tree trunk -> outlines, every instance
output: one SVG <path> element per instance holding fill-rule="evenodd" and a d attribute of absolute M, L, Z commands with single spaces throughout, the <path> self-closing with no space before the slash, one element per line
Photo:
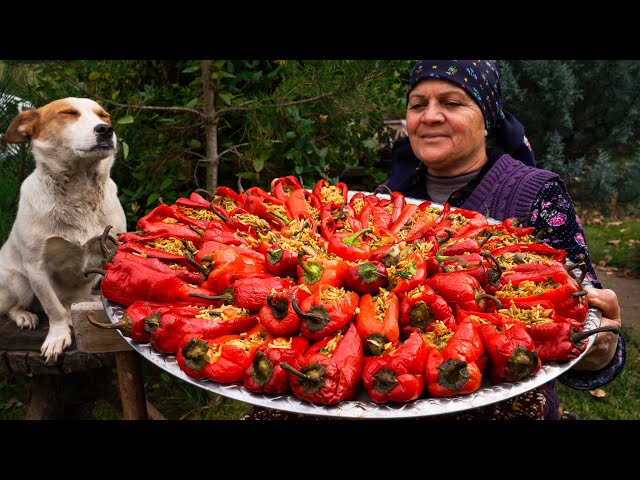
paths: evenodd
<path fill-rule="evenodd" d="M 206 153 L 206 189 L 210 192 L 214 193 L 218 185 L 218 169 L 219 163 L 217 133 L 217 118 L 215 114 L 215 91 L 210 84 L 211 78 L 211 70 L 212 60 L 202 60 L 202 67 L 203 87 L 204 107 L 205 129 Z"/>

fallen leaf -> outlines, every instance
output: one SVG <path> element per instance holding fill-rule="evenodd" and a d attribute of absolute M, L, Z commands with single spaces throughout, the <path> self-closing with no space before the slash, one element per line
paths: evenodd
<path fill-rule="evenodd" d="M 597 398 L 602 398 L 606 396 L 606 392 L 602 389 L 600 388 L 598 388 L 594 390 L 590 390 L 589 393 L 593 396 Z"/>
<path fill-rule="evenodd" d="M 618 245 L 621 241 L 622 240 L 616 239 L 614 240 L 610 240 L 605 243 L 609 244 Z"/>
<path fill-rule="evenodd" d="M 610 226 L 618 226 L 622 224 L 622 222 L 620 221 L 616 221 L 612 222 L 608 222 L 607 225 Z"/>

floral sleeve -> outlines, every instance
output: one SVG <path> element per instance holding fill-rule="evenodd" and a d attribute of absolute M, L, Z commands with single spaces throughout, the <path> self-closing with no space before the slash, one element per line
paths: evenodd
<path fill-rule="evenodd" d="M 535 227 L 536 232 L 552 227 L 551 232 L 543 234 L 542 239 L 552 247 L 565 250 L 569 259 L 575 262 L 580 254 L 584 255 L 587 268 L 587 278 L 597 288 L 602 288 L 594 270 L 591 262 L 582 224 L 574 208 L 573 202 L 563 184 L 556 181 L 550 181 L 544 185 L 532 207 L 532 214 L 529 225 Z"/>

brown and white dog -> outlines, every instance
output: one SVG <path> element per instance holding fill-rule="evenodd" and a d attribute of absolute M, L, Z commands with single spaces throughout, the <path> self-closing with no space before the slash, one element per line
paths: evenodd
<path fill-rule="evenodd" d="M 126 217 L 117 195 L 117 186 L 110 176 L 116 143 L 109 114 L 92 99 L 71 97 L 54 101 L 37 109 L 21 112 L 8 127 L 3 141 L 11 143 L 29 143 L 37 166 L 21 185 L 17 215 L 8 238 L 0 250 L 0 315 L 5 314 L 21 328 L 36 328 L 39 320 L 34 311 L 44 310 L 49 320 L 49 331 L 41 347 L 41 355 L 49 362 L 53 362 L 71 343 L 71 303 L 97 299 L 90 294 L 100 278 L 95 275 L 84 276 L 86 269 L 100 268 L 102 257 L 98 239 L 109 224 L 117 232 L 126 232 Z"/>

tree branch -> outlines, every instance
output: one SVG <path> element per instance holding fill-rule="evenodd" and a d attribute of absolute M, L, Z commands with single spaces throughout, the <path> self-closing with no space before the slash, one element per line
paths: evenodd
<path fill-rule="evenodd" d="M 240 154 L 237 150 L 238 148 L 243 147 L 249 145 L 249 144 L 250 143 L 246 142 L 245 143 L 241 143 L 233 146 L 219 153 L 218 157 L 222 157 L 225 155 L 229 153 L 235 153 L 236 155 L 240 155 Z"/>
<path fill-rule="evenodd" d="M 93 97 L 105 103 L 115 106 L 134 109 L 143 110 L 170 111 L 184 112 L 193 113 L 201 117 L 204 116 L 203 112 L 195 109 L 184 107 L 172 107 L 152 106 L 138 105 L 124 104 L 116 102 L 92 92 L 91 92 L 86 88 L 70 79 L 66 74 L 59 70 L 58 73 L 63 79 L 89 96 Z"/>

